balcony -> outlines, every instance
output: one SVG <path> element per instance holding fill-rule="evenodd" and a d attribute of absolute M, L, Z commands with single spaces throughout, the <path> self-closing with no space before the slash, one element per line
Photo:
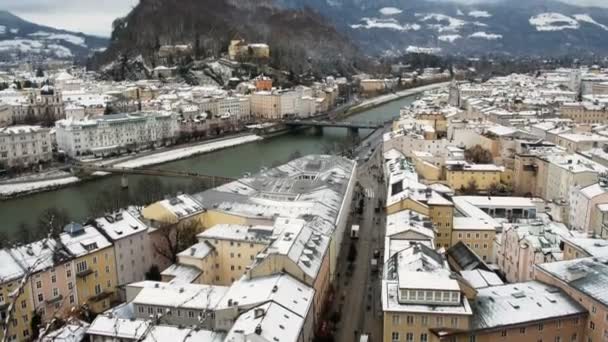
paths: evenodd
<path fill-rule="evenodd" d="M 96 295 L 89 298 L 89 301 L 94 302 L 98 302 L 108 298 L 112 296 L 114 292 L 105 290 L 104 291 Z"/>
<path fill-rule="evenodd" d="M 76 273 L 76 276 L 80 278 L 84 278 L 93 273 L 95 272 L 91 269 L 88 268 L 86 269 Z"/>
<path fill-rule="evenodd" d="M 51 305 L 62 301 L 64 297 L 62 296 L 64 295 L 59 295 L 59 296 L 49 299 L 48 299 L 44 302 L 47 302 L 45 303 Z"/>

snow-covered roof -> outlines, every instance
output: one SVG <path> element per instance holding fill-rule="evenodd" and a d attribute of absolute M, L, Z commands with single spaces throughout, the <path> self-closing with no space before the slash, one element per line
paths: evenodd
<path fill-rule="evenodd" d="M 132 340 L 140 340 L 146 335 L 151 325 L 151 321 L 141 320 L 136 320 L 121 318 L 111 315 L 101 314 L 103 315 L 98 315 L 87 330 L 87 334 L 93 336 L 101 336 L 112 337 L 120 339 L 122 338 Z"/>
<path fill-rule="evenodd" d="M 72 321 L 66 325 L 59 329 L 51 332 L 47 334 L 42 338 L 41 342 L 79 342 L 84 341 L 86 332 L 89 326 L 89 324 L 85 322 L 81 321 L 76 322 Z"/>
<path fill-rule="evenodd" d="M 130 212 L 126 210 L 122 210 L 122 211 L 101 217 L 95 220 L 97 227 L 105 232 L 113 242 L 136 234 L 145 233 L 148 227 Z"/>
<path fill-rule="evenodd" d="M 135 305 L 147 305 L 172 308 L 181 308 L 199 310 L 211 310 L 215 308 L 227 291 L 229 287 L 194 284 L 170 284 L 159 283 L 159 287 L 143 287 L 132 302 Z"/>
<path fill-rule="evenodd" d="M 67 233 L 61 233 L 60 238 L 61 242 L 65 247 L 73 256 L 77 257 L 96 252 L 112 245 L 110 241 L 105 237 L 95 228 L 91 226 L 82 227 L 82 230 L 78 231 L 73 234 Z"/>
<path fill-rule="evenodd" d="M 159 202 L 165 208 L 179 218 L 186 217 L 202 212 L 204 209 L 202 205 L 194 198 L 189 195 L 183 194 L 177 196 L 173 198 L 163 200 Z"/>
<path fill-rule="evenodd" d="M 474 313 L 471 322 L 471 327 L 474 331 L 504 327 L 531 322 L 538 322 L 576 315 L 585 315 L 588 311 L 560 289 L 534 281 L 529 282 L 488 287 L 479 289 L 476 298 L 470 303 Z"/>
<path fill-rule="evenodd" d="M 25 273 L 23 269 L 11 255 L 8 251 L 4 250 L 0 250 L 0 283 L 4 284 L 4 283 L 15 280 L 23 276 Z"/>
<path fill-rule="evenodd" d="M 493 286 L 503 285 L 503 283 L 496 273 L 480 269 L 476 269 L 472 270 L 463 270 L 459 272 L 463 278 L 469 282 L 474 288 L 478 289 Z"/>
<path fill-rule="evenodd" d="M 198 241 L 209 240 L 227 240 L 251 243 L 260 243 L 269 244 L 274 230 L 274 226 L 268 226 L 260 225 L 250 226 L 231 224 L 218 224 L 197 235 Z"/>
<path fill-rule="evenodd" d="M 608 257 L 608 241 L 603 239 L 595 238 L 573 237 L 564 237 L 563 240 L 569 244 L 583 251 L 589 255 L 586 256 L 597 257 Z"/>
<path fill-rule="evenodd" d="M 5 135 L 20 134 L 28 134 L 38 132 L 47 132 L 50 130 L 48 129 L 43 128 L 40 126 L 18 125 L 14 126 L 12 126 L 1 128 L 0 129 L 0 135 L 7 134 Z"/>
<path fill-rule="evenodd" d="M 208 242 L 203 241 L 195 244 L 191 246 L 182 252 L 178 253 L 178 257 L 187 257 L 197 259 L 203 259 L 207 256 L 214 251 L 214 247 Z"/>
<path fill-rule="evenodd" d="M 138 341 L 147 342 L 175 341 L 188 342 L 224 342 L 225 334 L 208 330 L 203 330 L 195 328 L 173 326 L 155 325 L 149 330 L 144 339 Z"/>
<path fill-rule="evenodd" d="M 546 272 L 567 284 L 571 287 L 583 293 L 604 305 L 608 305 L 608 262 L 603 258 L 590 258 L 577 259 L 548 263 L 537 265 L 538 268 Z"/>
<path fill-rule="evenodd" d="M 313 300 L 315 293 L 314 289 L 301 282 L 287 274 L 280 274 L 278 275 L 249 279 L 245 277 L 233 283 L 217 306 L 217 310 L 227 309 L 234 306 L 246 309 L 271 301 L 276 303 L 288 309 L 294 313 L 305 318 L 312 309 Z"/>
<path fill-rule="evenodd" d="M 295 264 L 308 276 L 312 279 L 316 279 L 321 268 L 322 263 L 328 252 L 329 246 L 329 237 L 316 232 L 306 224 L 306 221 L 300 219 L 278 218 L 275 222 L 275 230 L 281 234 L 276 235 L 277 239 L 273 241 L 263 253 L 267 255 L 275 255 L 288 258 Z M 259 260 L 251 267 L 255 268 L 261 260 Z"/>
<path fill-rule="evenodd" d="M 170 283 L 175 284 L 187 284 L 192 283 L 202 274 L 201 270 L 194 266 L 181 264 L 173 264 L 163 271 L 161 273 L 162 276 L 172 277 Z"/>
<path fill-rule="evenodd" d="M 301 336 L 305 318 L 297 315 L 280 305 L 272 302 L 251 309 L 240 315 L 228 333 L 225 340 L 227 342 L 240 342 L 254 339 L 245 337 L 253 334 L 257 335 L 255 339 L 257 341 L 275 342 L 277 341 L 295 341 L 299 340 Z"/>

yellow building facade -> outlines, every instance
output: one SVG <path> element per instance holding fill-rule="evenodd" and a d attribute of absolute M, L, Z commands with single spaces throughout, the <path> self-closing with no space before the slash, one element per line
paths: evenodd
<path fill-rule="evenodd" d="M 463 167 L 451 167 L 446 170 L 446 179 L 448 186 L 455 190 L 465 189 L 469 187 L 469 185 L 473 183 L 476 185 L 476 189 L 480 191 L 486 191 L 491 188 L 492 185 L 497 185 L 501 183 L 501 175 L 503 172 L 503 168 L 492 165 L 466 165 Z"/>
<path fill-rule="evenodd" d="M 11 296 L 20 285 L 20 282 L 25 273 L 20 271 L 11 275 L 6 274 L 2 274 L 3 281 L 0 285 L 0 339 L 5 340 L 4 329 L 7 328 L 8 333 L 6 339 L 8 341 L 31 341 L 32 333 L 30 326 L 31 319 L 34 311 L 34 306 L 31 291 L 30 282 L 28 281 L 17 298 L 13 300 Z M 5 251 L 1 251 L 0 256 L 3 261 L 3 268 L 8 263 L 12 264 L 11 266 L 19 267 Z M 4 326 L 4 322 L 10 313 L 11 319 L 7 327 Z M 12 309 L 9 313 L 10 302 L 14 302 Z"/>

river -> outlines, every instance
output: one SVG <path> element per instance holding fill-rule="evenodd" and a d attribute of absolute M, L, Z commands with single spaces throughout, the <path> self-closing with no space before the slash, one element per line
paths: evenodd
<path fill-rule="evenodd" d="M 323 153 L 325 147 L 346 140 L 348 130 L 340 128 L 325 128 L 322 135 L 315 135 L 309 129 L 272 138 L 186 159 L 164 164 L 156 167 L 171 170 L 186 170 L 203 174 L 239 177 L 248 172 L 256 172 L 261 168 L 287 162 L 296 150 L 303 155 Z M 13 235 L 21 224 L 34 225 L 41 214 L 51 206 L 66 210 L 72 220 L 81 221 L 87 217 L 90 205 L 101 192 L 120 188 L 120 176 L 112 176 L 78 184 L 65 188 L 0 202 L 0 231 Z M 352 121 L 384 121 L 398 116 L 400 108 L 411 103 L 416 97 L 406 97 L 354 115 L 347 120 Z M 186 190 L 193 182 L 187 179 L 171 178 L 161 178 L 162 183 L 168 183 L 176 189 Z M 142 179 L 150 176 L 129 176 L 129 184 L 135 184 Z M 361 130 L 360 135 L 367 135 L 370 130 Z"/>

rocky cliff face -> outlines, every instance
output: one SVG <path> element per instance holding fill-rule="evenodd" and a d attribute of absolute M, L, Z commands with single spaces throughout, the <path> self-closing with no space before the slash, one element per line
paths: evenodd
<path fill-rule="evenodd" d="M 312 70 L 319 73 L 346 73 L 353 70 L 358 54 L 357 48 L 318 13 L 307 8 L 280 8 L 271 0 L 142 0 L 127 17 L 116 20 L 110 44 L 107 50 L 91 59 L 92 65 L 101 68 L 117 61 L 132 59 L 141 55 L 145 64 L 152 68 L 167 61 L 161 61 L 157 58 L 159 49 L 162 45 L 176 45 L 183 44 L 192 46 L 192 57 L 199 59 L 216 56 L 227 51 L 230 40 L 240 38 L 252 43 L 266 43 L 270 45 L 271 55 L 269 63 L 272 67 L 298 74 Z"/>

